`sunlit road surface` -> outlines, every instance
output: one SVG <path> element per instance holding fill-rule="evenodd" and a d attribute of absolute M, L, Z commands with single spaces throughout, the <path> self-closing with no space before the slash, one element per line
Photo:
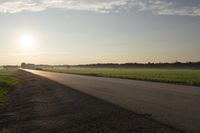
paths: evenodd
<path fill-rule="evenodd" d="M 160 83 L 141 81 L 121 79 L 105 78 L 99 77 L 83 76 L 77 75 L 48 72 L 33 70 L 25 70 L 35 74 L 42 76 L 60 83 L 82 92 L 96 97 L 115 104 L 132 111 L 143 114 L 151 115 L 152 118 L 164 123 L 172 125 L 178 128 L 181 128 L 187 130 L 192 130 L 196 132 L 200 132 L 200 87 L 196 87 L 170 84 Z"/>

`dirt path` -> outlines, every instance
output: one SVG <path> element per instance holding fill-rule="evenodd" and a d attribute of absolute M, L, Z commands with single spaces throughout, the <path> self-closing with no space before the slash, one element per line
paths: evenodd
<path fill-rule="evenodd" d="M 78 132 L 85 133 L 106 133 L 111 132 L 116 133 L 141 132 L 143 133 L 148 132 L 157 133 L 165 132 L 169 133 L 180 132 L 172 127 L 160 123 L 156 121 L 150 119 L 149 115 L 139 115 L 121 108 L 88 95 L 82 93 L 49 80 L 26 72 L 20 71 L 19 75 L 22 79 L 22 83 L 19 87 L 15 89 L 8 95 L 8 99 L 6 105 L 0 109 L 0 132 L 5 133 L 58 133 L 74 133 Z"/>

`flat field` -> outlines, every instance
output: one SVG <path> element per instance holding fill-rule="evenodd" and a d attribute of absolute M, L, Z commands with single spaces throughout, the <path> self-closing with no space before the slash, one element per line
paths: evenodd
<path fill-rule="evenodd" d="M 17 75 L 17 70 L 15 69 L 11 69 L 13 70 L 0 70 L 0 105 L 3 104 L 4 100 L 5 100 L 5 96 L 8 92 L 11 89 L 15 87 L 19 84 L 20 80 L 17 76 L 16 73 Z"/>
<path fill-rule="evenodd" d="M 132 69 L 118 68 L 120 69 L 114 68 L 85 68 L 75 67 L 67 68 L 55 67 L 51 69 L 45 69 L 43 70 L 50 71 L 63 73 L 74 74 L 86 75 L 95 76 L 105 77 L 120 78 L 131 79 L 138 80 L 153 81 L 158 82 L 175 83 L 189 85 L 193 85 L 200 86 L 200 69 Z"/>

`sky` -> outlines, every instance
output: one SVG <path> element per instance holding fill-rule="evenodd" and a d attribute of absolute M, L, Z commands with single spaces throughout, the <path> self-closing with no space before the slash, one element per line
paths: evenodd
<path fill-rule="evenodd" d="M 0 65 L 6 64 L 10 65 L 19 64 L 22 62 L 26 62 L 38 64 L 79 64 L 102 63 L 115 63 L 136 62 L 140 63 L 151 62 L 200 61 L 200 0 L 0 0 Z"/>

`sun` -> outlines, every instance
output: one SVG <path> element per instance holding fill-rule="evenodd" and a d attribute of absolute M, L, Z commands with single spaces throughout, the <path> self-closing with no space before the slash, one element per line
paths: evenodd
<path fill-rule="evenodd" d="M 27 49 L 31 49 L 35 44 L 35 40 L 33 36 L 28 34 L 23 34 L 25 35 L 21 35 L 19 39 L 20 44 L 22 48 Z"/>

